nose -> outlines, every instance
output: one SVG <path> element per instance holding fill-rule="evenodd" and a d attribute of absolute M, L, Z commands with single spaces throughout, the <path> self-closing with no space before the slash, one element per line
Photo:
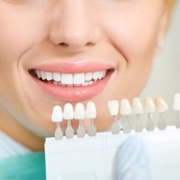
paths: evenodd
<path fill-rule="evenodd" d="M 86 47 L 90 47 L 96 45 L 96 44 L 100 38 L 101 34 L 100 30 L 94 17 L 94 14 L 92 14 L 93 10 L 91 11 L 90 5 L 87 0 L 75 0 L 77 1 L 71 0 L 61 0 L 60 5 L 59 3 L 59 8 L 56 8 L 56 12 L 57 12 L 53 19 L 53 22 L 50 29 L 49 38 L 53 44 L 59 47 L 60 48 L 65 49 L 72 52 L 78 52 L 83 51 Z"/>

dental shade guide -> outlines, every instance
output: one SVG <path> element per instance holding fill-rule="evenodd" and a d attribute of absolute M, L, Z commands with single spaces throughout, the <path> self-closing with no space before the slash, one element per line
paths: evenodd
<path fill-rule="evenodd" d="M 118 117 L 119 105 L 119 101 L 117 100 L 110 100 L 112 101 L 108 101 L 108 109 L 110 114 L 113 118 L 114 119 L 111 127 L 110 130 L 112 133 L 113 134 L 119 134 L 120 130 L 120 126 L 118 122 L 118 118 L 117 115 Z"/>
<path fill-rule="evenodd" d="M 64 106 L 63 119 L 66 120 L 67 120 L 67 127 L 65 133 L 66 137 L 70 139 L 71 138 L 74 136 L 74 129 L 72 127 L 71 122 L 74 118 L 74 112 L 72 104 L 68 103 L 67 102 Z"/>
<path fill-rule="evenodd" d="M 52 115 L 51 119 L 53 123 L 54 121 L 56 124 L 56 128 L 55 132 L 54 136 L 55 134 L 55 139 L 58 140 L 62 139 L 63 135 L 63 132 L 60 126 L 60 121 L 61 123 L 63 118 L 62 117 L 62 110 L 60 106 L 56 105 L 57 106 L 54 106 Z"/>
<path fill-rule="evenodd" d="M 175 119 L 175 124 L 176 128 L 180 129 L 180 93 L 176 93 L 174 96 L 173 105 L 173 110 L 176 111 L 177 117 Z"/>
<path fill-rule="evenodd" d="M 153 113 L 155 113 L 156 109 L 156 108 L 153 98 L 149 97 L 145 97 L 144 102 L 144 110 L 147 115 L 147 119 L 146 126 L 147 131 L 153 131 L 155 127 L 153 121 Z"/>
<path fill-rule="evenodd" d="M 83 121 L 85 117 L 85 109 L 83 104 L 81 103 L 77 103 L 75 107 L 74 118 L 80 121 L 79 122 L 79 123 L 77 131 L 77 136 L 80 137 L 84 137 L 86 133 L 85 130 L 84 126 L 83 125 Z"/>
<path fill-rule="evenodd" d="M 114 173 L 114 162 L 119 146 L 131 135 L 133 128 L 137 133 L 136 134 L 144 139 L 150 149 L 154 144 L 157 148 L 158 145 L 163 146 L 163 152 L 171 148 L 172 141 L 177 143 L 179 137 L 180 140 L 180 133 L 173 130 L 168 134 L 169 131 L 165 122 L 164 114 L 168 109 L 166 102 L 159 96 L 154 99 L 150 97 L 144 99 L 144 105 L 139 98 L 134 98 L 131 103 L 126 99 L 120 101 L 116 100 L 112 100 L 107 103 L 110 116 L 112 116 L 114 120 L 110 129 L 111 132 L 97 132 L 94 122 L 97 113 L 95 105 L 92 101 L 87 103 L 86 107 L 81 103 L 77 103 L 74 108 L 70 103 L 65 104 L 63 114 L 60 106 L 54 106 L 51 120 L 57 124 L 55 132 L 55 138 L 46 138 L 45 148 L 46 164 L 46 176 L 47 180 L 101 180 L 116 180 Z M 175 123 L 176 127 L 180 127 L 180 95 L 174 96 L 173 109 L 178 113 L 178 118 Z M 63 133 L 59 124 L 64 120 L 69 121 L 65 135 L 67 138 L 63 137 Z M 74 135 L 74 131 L 71 125 L 71 119 L 79 120 L 79 125 L 77 129 L 77 135 Z M 152 114 L 157 112 L 159 116 L 157 126 L 161 131 L 153 131 L 155 124 L 153 123 L 154 117 Z M 90 119 L 90 124 L 87 135 L 83 124 L 83 119 Z M 118 113 L 122 118 L 122 124 L 126 123 L 122 134 L 120 123 L 118 121 Z M 151 117 L 147 121 L 141 117 L 144 113 Z M 132 113 L 135 117 L 135 119 L 127 119 Z M 159 158 L 159 150 L 157 150 L 156 158 Z M 147 133 L 142 130 L 145 128 L 150 132 Z M 169 140 L 169 136 L 171 136 L 171 140 Z M 163 168 L 165 162 L 163 160 Z M 170 143 L 167 143 L 168 139 Z"/>
<path fill-rule="evenodd" d="M 167 126 L 166 121 L 164 117 L 164 111 L 165 113 L 168 109 L 168 105 L 167 104 L 162 97 L 159 96 L 155 98 L 156 109 L 159 114 L 159 117 L 157 127 L 161 130 L 167 129 L 166 128 Z"/>
<path fill-rule="evenodd" d="M 129 117 L 132 113 L 132 109 L 130 104 L 128 100 L 126 99 L 122 99 L 120 102 L 120 115 L 124 118 L 122 119 L 123 127 L 123 132 L 126 133 L 130 133 L 132 129 L 132 125 Z"/>
<path fill-rule="evenodd" d="M 136 116 L 136 120 L 134 121 L 132 122 L 134 122 L 133 125 L 136 132 L 141 132 L 143 129 L 144 128 L 142 120 L 142 116 L 141 116 L 144 111 L 144 109 L 142 104 L 139 98 L 138 97 L 134 97 L 136 98 L 133 98 L 132 103 L 132 113 Z"/>
<path fill-rule="evenodd" d="M 91 136 L 95 136 L 97 132 L 97 130 L 94 123 L 94 119 L 96 118 L 96 107 L 94 103 L 95 102 L 90 101 L 89 103 L 88 101 L 85 112 L 85 117 L 90 120 L 90 124 L 88 130 L 88 135 Z"/>

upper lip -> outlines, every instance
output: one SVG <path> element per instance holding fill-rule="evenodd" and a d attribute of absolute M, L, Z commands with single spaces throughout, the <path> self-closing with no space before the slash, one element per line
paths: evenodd
<path fill-rule="evenodd" d="M 39 71 L 54 72 L 58 72 L 71 74 L 76 73 L 93 72 L 104 70 L 114 69 L 114 67 L 110 64 L 109 63 L 93 61 L 94 62 L 86 61 L 82 61 L 78 62 L 53 62 L 39 65 L 32 69 L 41 70 Z"/>

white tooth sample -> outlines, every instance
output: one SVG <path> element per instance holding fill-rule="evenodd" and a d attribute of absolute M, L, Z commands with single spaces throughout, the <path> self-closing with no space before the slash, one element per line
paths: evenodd
<path fill-rule="evenodd" d="M 112 101 L 108 101 L 108 108 L 111 115 L 111 116 L 115 117 L 115 118 L 110 129 L 113 135 L 114 134 L 118 134 L 120 130 L 120 127 L 117 120 L 117 117 L 119 109 L 119 101 L 117 100 L 110 100 Z"/>
<path fill-rule="evenodd" d="M 96 117 L 96 108 L 94 102 L 90 102 L 92 101 L 88 102 L 86 108 L 85 113 L 85 117 L 89 119 L 90 119 L 90 124 L 88 130 L 89 137 L 90 136 L 95 136 L 97 131 L 97 130 L 94 124 L 94 120 Z"/>
<path fill-rule="evenodd" d="M 99 73 L 100 72 L 94 72 L 92 75 L 94 80 L 96 81 L 98 79 Z"/>
<path fill-rule="evenodd" d="M 67 102 L 64 106 L 63 117 L 65 120 L 72 120 L 74 117 L 74 112 L 72 104 L 68 103 Z"/>
<path fill-rule="evenodd" d="M 65 134 L 67 138 L 72 138 L 74 135 L 74 131 L 71 125 L 71 120 L 75 119 L 74 118 L 74 112 L 72 104 L 68 103 L 67 103 L 64 105 L 63 118 L 68 121 L 67 126 L 65 133 Z"/>
<path fill-rule="evenodd" d="M 89 73 L 85 73 L 85 81 L 89 81 L 92 80 L 93 75 L 92 74 L 91 72 L 87 72 Z"/>
<path fill-rule="evenodd" d="M 62 113 L 62 108 L 59 106 L 57 105 L 53 107 L 53 110 L 51 118 L 52 122 L 61 122 L 63 118 Z"/>
<path fill-rule="evenodd" d="M 168 106 L 164 99 L 161 97 L 156 97 L 155 100 L 156 104 L 156 108 L 158 112 L 164 112 L 168 110 Z"/>
<path fill-rule="evenodd" d="M 62 110 L 60 106 L 57 105 L 53 107 L 53 110 L 51 118 L 52 121 L 58 123 L 56 124 L 55 139 L 57 140 L 62 139 L 63 135 L 63 133 L 60 126 L 60 121 L 61 123 L 63 118 L 62 117 Z"/>
<path fill-rule="evenodd" d="M 95 119 L 96 117 L 96 107 L 94 103 L 95 102 L 90 101 L 89 103 L 88 101 L 85 112 L 85 117 L 89 119 Z"/>
<path fill-rule="evenodd" d="M 84 127 L 83 126 L 83 122 L 82 121 L 84 120 L 85 116 L 85 109 L 83 104 L 81 103 L 77 103 L 75 107 L 75 110 L 74 115 L 75 119 L 78 119 L 79 121 L 79 125 L 77 131 L 77 136 L 80 137 L 84 137 L 85 133 L 86 133 Z"/>
<path fill-rule="evenodd" d="M 100 71 L 98 75 L 98 79 L 100 79 L 104 78 L 105 73 L 104 72 L 106 71 Z"/>
<path fill-rule="evenodd" d="M 180 111 L 180 93 L 176 93 L 174 96 L 173 105 L 173 109 L 176 111 Z"/>
<path fill-rule="evenodd" d="M 73 84 L 73 74 L 66 74 L 62 73 L 61 78 L 61 83 L 64 84 L 69 85 Z"/>
<path fill-rule="evenodd" d="M 75 85 L 79 85 L 84 83 L 85 81 L 85 74 L 83 73 L 77 73 L 79 74 L 74 74 L 73 79 L 73 84 Z"/>
<path fill-rule="evenodd" d="M 38 78 L 41 78 L 41 74 L 39 70 L 36 70 L 36 74 Z"/>
<path fill-rule="evenodd" d="M 53 79 L 52 73 L 50 72 L 46 72 L 45 75 L 46 75 L 46 79 L 49 81 Z"/>
<path fill-rule="evenodd" d="M 53 80 L 56 81 L 61 81 L 61 74 L 56 72 L 57 73 L 53 73 Z"/>
<path fill-rule="evenodd" d="M 156 110 L 155 104 L 153 99 L 150 97 L 145 97 L 144 102 L 144 111 L 147 113 L 154 113 Z"/>
<path fill-rule="evenodd" d="M 41 74 L 42 80 L 45 80 L 46 78 L 46 73 L 42 71 L 40 72 Z"/>
<path fill-rule="evenodd" d="M 111 115 L 112 116 L 117 116 L 119 109 L 119 101 L 117 100 L 110 100 L 112 101 L 108 101 L 108 108 Z"/>
<path fill-rule="evenodd" d="M 136 128 L 134 128 L 136 132 L 140 132 L 142 131 L 144 126 L 142 125 L 144 124 L 142 120 L 142 117 L 140 116 L 144 111 L 143 105 L 142 104 L 140 100 L 140 98 L 136 97 L 134 99 L 133 97 L 132 104 L 132 110 L 133 114 L 137 115 L 136 116 L 136 119 L 132 121 L 132 126 L 134 127 Z"/>
<path fill-rule="evenodd" d="M 153 131 L 155 126 L 153 121 L 152 114 L 153 113 L 155 113 L 156 109 L 156 108 L 153 98 L 149 97 L 145 97 L 144 102 L 144 109 L 145 113 L 149 114 L 148 115 L 148 118 L 146 123 L 146 127 L 147 131 Z"/>
<path fill-rule="evenodd" d="M 132 123 L 129 118 L 129 115 L 133 114 L 132 113 L 132 109 L 129 101 L 127 100 L 129 99 L 125 99 L 125 98 L 121 100 L 120 103 L 120 114 L 126 118 L 122 120 L 123 128 L 123 132 L 126 133 L 130 133 L 132 129 Z"/>
<path fill-rule="evenodd" d="M 138 97 L 134 97 L 136 98 L 133 98 L 132 103 L 132 110 L 133 114 L 142 114 L 144 110 L 143 106 L 139 98 Z"/>
<path fill-rule="evenodd" d="M 128 100 L 127 99 L 123 99 L 121 100 L 120 111 L 121 115 L 126 116 L 131 114 L 132 113 L 132 109 L 130 104 Z"/>
<path fill-rule="evenodd" d="M 81 103 L 77 103 L 75 107 L 74 118 L 80 120 L 85 118 L 85 109 L 83 104 Z"/>

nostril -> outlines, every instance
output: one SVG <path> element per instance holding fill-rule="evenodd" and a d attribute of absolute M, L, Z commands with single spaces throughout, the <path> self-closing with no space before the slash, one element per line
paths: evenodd
<path fill-rule="evenodd" d="M 65 47 L 68 47 L 68 44 L 63 42 L 58 45 Z"/>

